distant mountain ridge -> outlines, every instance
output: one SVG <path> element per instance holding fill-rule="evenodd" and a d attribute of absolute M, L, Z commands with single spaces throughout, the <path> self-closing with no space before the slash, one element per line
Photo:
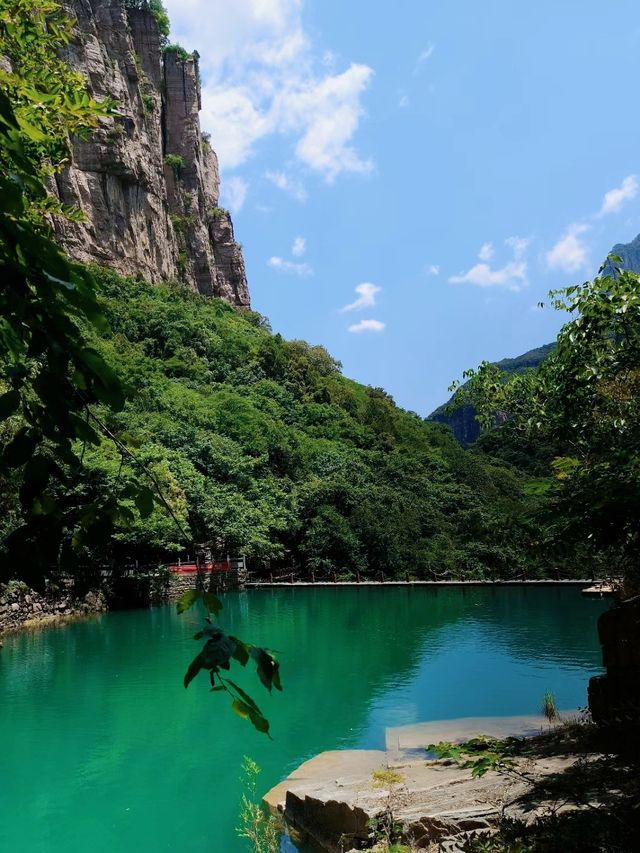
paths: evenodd
<path fill-rule="evenodd" d="M 428 416 L 428 420 L 448 424 L 451 428 L 455 437 L 461 445 L 466 446 L 474 443 L 480 437 L 480 426 L 476 418 L 476 409 L 471 405 L 464 405 L 451 414 L 447 414 L 446 410 L 453 398 L 441 406 Z M 531 350 L 517 357 L 504 359 L 496 363 L 502 371 L 509 374 L 518 373 L 538 366 L 555 348 L 556 344 L 553 342 Z"/>
<path fill-rule="evenodd" d="M 445 412 L 453 397 L 448 402 L 439 407 L 428 416 L 427 420 L 443 423 L 450 426 L 457 441 L 464 446 L 472 444 L 480 437 L 480 427 L 476 417 L 476 409 L 471 405 L 465 405 L 450 414 Z M 640 274 L 640 234 L 627 244 L 620 243 L 613 246 L 610 254 L 620 258 L 620 263 L 614 263 L 609 260 L 604 263 L 602 275 L 616 276 L 615 268 L 620 267 Z M 506 358 L 496 363 L 504 372 L 512 374 L 536 367 L 555 349 L 555 341 L 527 352 L 514 358 Z"/>
<path fill-rule="evenodd" d="M 640 233 L 634 240 L 626 244 L 618 244 L 614 245 L 611 251 L 611 255 L 617 256 L 621 259 L 621 263 L 613 263 L 609 260 L 606 261 L 603 268 L 603 275 L 611 275 L 615 276 L 615 266 L 620 267 L 635 272 L 640 273 Z"/>

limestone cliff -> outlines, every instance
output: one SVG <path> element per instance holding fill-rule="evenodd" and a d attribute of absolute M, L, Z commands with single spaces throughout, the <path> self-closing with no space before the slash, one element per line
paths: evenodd
<path fill-rule="evenodd" d="M 84 212 L 86 221 L 79 224 L 61 220 L 55 222 L 57 236 L 72 258 L 111 266 L 123 274 L 140 275 L 152 281 L 176 279 L 200 293 L 218 296 L 237 306 L 250 305 L 242 252 L 235 240 L 230 214 L 219 207 L 219 177 L 217 157 L 202 134 L 199 121 L 200 91 L 197 53 L 187 54 L 182 51 L 162 51 L 160 33 L 154 16 L 144 8 L 126 8 L 121 0 L 67 0 L 68 9 L 77 21 L 77 37 L 67 50 L 67 61 L 86 76 L 91 94 L 98 99 L 109 96 L 117 102 L 119 115 L 102 123 L 98 131 L 88 139 L 74 141 L 72 162 L 55 180 L 55 191 L 65 204 L 77 204 Z"/>

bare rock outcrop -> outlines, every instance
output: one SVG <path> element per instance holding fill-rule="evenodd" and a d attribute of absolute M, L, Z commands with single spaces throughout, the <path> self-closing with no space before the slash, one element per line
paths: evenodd
<path fill-rule="evenodd" d="M 170 50 L 163 53 L 160 33 L 153 14 L 143 8 L 126 8 L 121 0 L 68 0 L 69 11 L 77 21 L 77 37 L 68 48 L 66 60 L 86 77 L 91 94 L 98 99 L 110 97 L 118 103 L 118 116 L 102 122 L 100 128 L 87 139 L 74 140 L 72 162 L 55 180 L 54 190 L 64 204 L 81 206 L 86 220 L 78 224 L 57 218 L 55 225 L 57 237 L 68 253 L 77 260 L 108 265 L 123 274 L 141 276 L 153 282 L 175 279 L 201 294 L 218 296 L 239 307 L 249 307 L 250 301 L 241 249 L 235 240 L 230 214 L 219 206 L 219 177 L 217 157 L 199 128 L 200 88 L 197 53 Z"/>
<path fill-rule="evenodd" d="M 591 679 L 589 686 L 589 706 L 594 720 L 600 724 L 619 730 L 619 736 L 625 740 L 627 748 L 640 749 L 640 737 L 637 732 L 640 719 L 640 595 L 621 603 L 600 615 L 598 628 L 606 673 Z"/>
<path fill-rule="evenodd" d="M 393 826 L 404 842 L 419 850 L 460 851 L 469 834 L 494 831 L 502 818 L 507 817 L 529 823 L 550 810 L 547 794 L 536 790 L 545 782 L 571 770 L 580 756 L 561 751 L 514 759 L 514 772 L 491 772 L 479 779 L 453 761 L 429 761 L 425 745 L 443 740 L 466 740 L 484 730 L 491 736 L 540 737 L 544 720 L 539 716 L 475 718 L 425 723 L 391 729 L 386 732 L 387 750 L 343 750 L 324 752 L 303 763 L 286 779 L 266 794 L 264 800 L 270 809 L 282 813 L 292 831 L 328 853 L 370 849 L 380 834 L 376 829 Z M 599 756 L 582 754 L 581 761 L 595 761 Z M 562 809 L 576 809 L 576 803 L 563 803 Z"/>

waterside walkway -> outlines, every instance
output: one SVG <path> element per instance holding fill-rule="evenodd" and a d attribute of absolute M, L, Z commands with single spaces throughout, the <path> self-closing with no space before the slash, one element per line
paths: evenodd
<path fill-rule="evenodd" d="M 482 587 L 529 586 L 538 587 L 573 586 L 583 588 L 587 585 L 591 586 L 595 582 L 591 579 L 560 579 L 502 580 L 442 580 L 438 581 L 416 580 L 368 580 L 330 581 L 318 580 L 312 581 L 290 580 L 248 580 L 244 585 L 249 588 L 309 587 L 386 586 L 431 587 L 435 588 L 456 587 Z"/>

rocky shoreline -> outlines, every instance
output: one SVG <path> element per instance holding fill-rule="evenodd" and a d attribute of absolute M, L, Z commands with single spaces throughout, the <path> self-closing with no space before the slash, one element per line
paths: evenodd
<path fill-rule="evenodd" d="M 114 610 L 159 606 L 175 600 L 197 583 L 194 576 L 172 575 L 164 570 L 144 576 L 127 576 L 104 579 L 102 584 L 85 592 L 77 592 L 71 579 L 57 585 L 50 585 L 44 595 L 40 594 L 21 581 L 15 580 L 0 586 L 0 637 L 20 631 L 60 624 Z M 218 579 L 210 578 L 212 592 L 218 589 Z"/>
<path fill-rule="evenodd" d="M 68 586 L 49 590 L 44 596 L 36 592 L 21 581 L 12 581 L 5 585 L 0 585 L 0 636 L 20 631 L 62 623 L 104 612 L 108 609 L 107 598 L 102 590 L 91 590 L 82 596 L 75 595 L 72 587 Z"/>
<path fill-rule="evenodd" d="M 496 737 L 543 738 L 553 730 L 543 716 L 473 718 L 427 723 L 386 730 L 386 750 L 345 750 L 324 752 L 304 763 L 283 782 L 267 793 L 264 799 L 269 808 L 283 815 L 293 834 L 304 843 L 311 843 L 330 853 L 374 848 L 376 821 L 392 821 L 396 831 L 411 849 L 458 852 L 471 833 L 493 832 L 502 818 L 531 821 L 550 807 L 544 795 L 532 802 L 529 796 L 538 784 L 544 787 L 544 780 L 568 772 L 580 757 L 564 749 L 534 758 L 524 757 L 515 763 L 516 773 L 492 772 L 478 778 L 452 760 L 431 760 L 425 749 L 428 743 L 465 741 L 480 734 Z M 589 761 L 597 757 L 582 754 L 579 759 Z"/>

